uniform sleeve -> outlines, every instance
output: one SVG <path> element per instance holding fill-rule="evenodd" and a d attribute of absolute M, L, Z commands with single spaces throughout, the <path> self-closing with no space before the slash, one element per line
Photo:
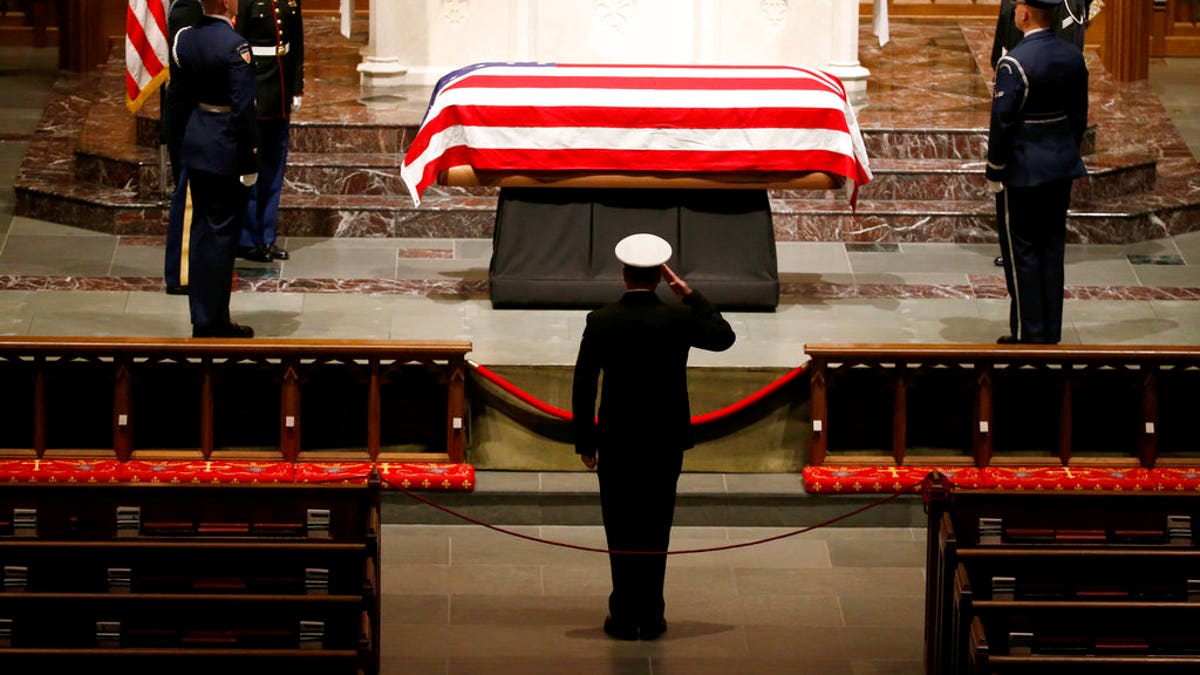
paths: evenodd
<path fill-rule="evenodd" d="M 588 325 L 584 331 L 574 371 L 572 395 L 572 428 L 576 454 L 588 456 L 595 455 L 597 448 L 597 437 L 595 419 L 595 407 L 601 366 L 595 332 L 589 314 Z"/>
<path fill-rule="evenodd" d="M 724 351 L 733 345 L 736 339 L 736 335 L 729 324 L 711 302 L 698 291 L 693 289 L 691 293 L 683 297 L 683 302 L 692 309 L 696 319 L 693 324 L 690 342 L 692 346 L 711 351 Z"/>
<path fill-rule="evenodd" d="M 1080 68 L 1081 72 L 1072 82 L 1073 90 L 1068 103 L 1068 114 L 1074 139 L 1077 146 L 1081 144 L 1086 130 L 1089 109 L 1088 94 L 1088 82 L 1089 76 L 1085 62 Z"/>
<path fill-rule="evenodd" d="M 1019 123 L 1026 93 L 1026 85 L 1024 75 L 1019 63 L 1013 58 L 1006 56 L 1000 60 L 996 71 L 988 141 L 986 176 L 988 180 L 1001 181 L 1012 150 L 1012 138 Z"/>
<path fill-rule="evenodd" d="M 243 41 L 238 43 L 229 58 L 229 84 L 231 96 L 231 107 L 238 139 L 238 149 L 237 168 L 239 176 L 259 172 L 259 146 L 257 116 L 255 100 L 255 76 L 249 44 Z"/>

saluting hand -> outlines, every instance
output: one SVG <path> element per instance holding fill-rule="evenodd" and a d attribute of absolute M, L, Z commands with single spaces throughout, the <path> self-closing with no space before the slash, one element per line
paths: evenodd
<path fill-rule="evenodd" d="M 680 277 L 665 263 L 662 266 L 663 276 L 671 290 L 679 297 L 684 297 L 690 294 L 692 290 L 684 280 Z"/>

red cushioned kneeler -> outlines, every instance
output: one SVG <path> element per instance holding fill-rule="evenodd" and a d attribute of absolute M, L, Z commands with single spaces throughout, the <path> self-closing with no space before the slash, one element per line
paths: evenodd
<path fill-rule="evenodd" d="M 292 464 L 287 462 L 264 462 L 232 460 L 228 461 L 180 460 L 150 461 L 132 460 L 124 464 L 122 480 L 129 482 L 170 483 L 246 484 L 263 483 L 288 483 L 294 481 L 294 469 Z"/>
<path fill-rule="evenodd" d="M 13 459 L 0 461 L 0 482 L 45 483 L 100 483 L 119 482 L 121 474 L 121 462 L 114 459 Z"/>

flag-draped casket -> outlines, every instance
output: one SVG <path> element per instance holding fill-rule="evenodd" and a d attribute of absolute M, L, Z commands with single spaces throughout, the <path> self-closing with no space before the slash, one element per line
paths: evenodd
<path fill-rule="evenodd" d="M 415 202 L 446 171 L 465 165 L 478 172 L 500 172 L 538 176 L 604 174 L 709 177 L 735 185 L 776 183 L 816 171 L 860 186 L 871 179 L 867 156 L 854 113 L 840 79 L 819 70 L 786 66 L 610 65 L 484 63 L 465 67 L 443 77 L 434 89 L 424 120 L 405 157 L 402 176 Z"/>

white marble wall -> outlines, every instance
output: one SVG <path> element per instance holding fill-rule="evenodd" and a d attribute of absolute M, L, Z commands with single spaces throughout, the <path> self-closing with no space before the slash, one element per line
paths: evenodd
<path fill-rule="evenodd" d="M 370 42 L 360 68 L 365 85 L 431 84 L 448 71 L 478 61 L 531 61 L 639 63 L 698 63 L 795 65 L 823 68 L 857 66 L 858 0 L 372 0 Z M 852 71 L 850 77 L 866 74 Z"/>

